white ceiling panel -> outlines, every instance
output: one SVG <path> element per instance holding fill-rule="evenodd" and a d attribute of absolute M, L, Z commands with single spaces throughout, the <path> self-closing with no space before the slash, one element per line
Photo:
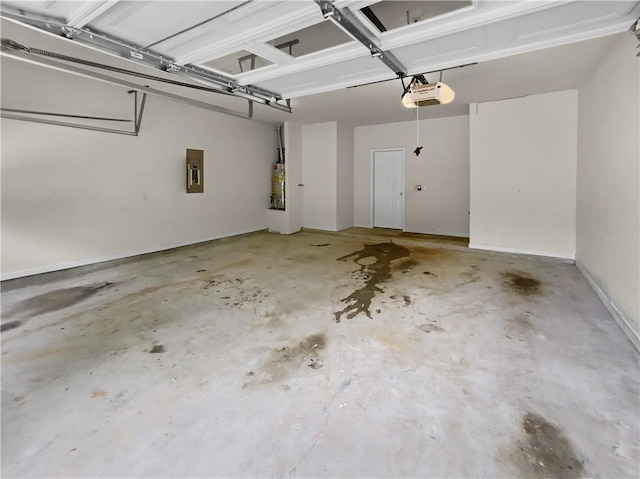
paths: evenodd
<path fill-rule="evenodd" d="M 347 61 L 369 56 L 366 48 L 360 44 L 355 42 L 350 43 L 331 48 L 323 51 L 301 57 L 289 62 L 285 65 L 279 65 L 270 67 L 266 67 L 261 70 L 240 75 L 237 78 L 240 84 L 261 84 L 274 79 L 289 76 L 323 66 L 328 66 Z"/>
<path fill-rule="evenodd" d="M 317 93 L 340 89 L 362 83 L 362 78 L 367 78 L 367 81 L 375 81 L 389 78 L 389 70 L 376 59 L 366 56 L 352 60 L 303 71 L 260 83 L 267 89 L 282 92 L 288 98 L 299 96 L 294 94 L 302 88 L 308 92 Z"/>
<path fill-rule="evenodd" d="M 222 14 L 232 8 L 244 2 L 239 1 L 207 2 L 203 1 L 121 1 L 104 14 L 94 20 L 90 25 L 97 30 L 126 40 L 141 46 L 145 46 L 169 36 L 212 17 Z M 163 44 L 157 47 L 158 51 L 164 52 L 169 49 Z M 210 29 L 214 27 L 211 21 L 206 27 Z"/>
<path fill-rule="evenodd" d="M 297 1 L 285 2 L 267 2 L 269 8 L 261 10 L 258 14 L 248 16 L 239 21 L 231 23 L 229 19 L 218 19 L 214 24 L 215 32 L 202 36 L 193 42 L 179 48 L 169 45 L 171 49 L 171 54 L 180 63 L 199 63 L 227 54 L 237 46 L 252 41 L 258 41 L 265 42 L 323 21 L 323 18 L 319 9 L 313 1 Z"/>
<path fill-rule="evenodd" d="M 485 51 L 488 46 L 488 36 L 487 31 L 483 26 L 472 30 L 461 32 L 408 46 L 394 50 L 395 54 L 406 67 L 408 72 L 417 73 L 431 70 L 442 65 L 457 66 L 460 59 L 467 58 L 471 55 Z"/>
<path fill-rule="evenodd" d="M 629 2 L 609 1 L 589 1 L 584 3 L 578 8 L 573 4 L 560 5 L 551 9 L 516 19 L 519 40 L 537 39 L 563 33 L 570 28 L 578 28 L 588 30 L 592 27 L 605 24 L 629 13 L 631 6 Z"/>
<path fill-rule="evenodd" d="M 35 0 L 27 2 L 21 1 L 3 1 L 1 5 L 18 9 L 24 9 L 27 11 L 42 15 L 46 15 L 66 20 L 68 20 L 76 11 L 85 9 L 87 5 L 91 6 L 92 2 L 72 1 L 54 1 L 50 0 L 42 1 Z"/>
<path fill-rule="evenodd" d="M 201 26 L 163 43 L 163 48 L 169 52 L 174 58 L 182 58 L 201 50 L 213 50 L 213 54 L 202 56 L 199 61 L 206 61 L 229 54 L 240 44 L 251 41 L 251 37 L 242 35 L 248 32 L 247 28 L 254 28 L 261 23 L 256 19 L 262 19 L 264 23 L 269 23 L 274 19 L 286 12 L 284 3 L 280 1 L 260 1 L 246 0 L 234 9 L 229 8 L 228 13 L 212 20 Z M 226 4 L 226 2 L 213 2 L 220 4 Z M 291 7 L 298 7 L 298 2 Z M 309 6 L 303 4 L 304 8 Z M 192 62 L 188 60 L 183 63 Z"/>

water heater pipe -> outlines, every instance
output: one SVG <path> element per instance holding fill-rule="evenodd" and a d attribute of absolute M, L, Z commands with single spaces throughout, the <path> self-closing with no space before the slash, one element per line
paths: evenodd
<path fill-rule="evenodd" d="M 277 128 L 278 135 L 279 153 L 279 163 L 284 163 L 284 156 L 282 148 L 282 136 L 281 131 L 282 125 L 278 125 Z"/>

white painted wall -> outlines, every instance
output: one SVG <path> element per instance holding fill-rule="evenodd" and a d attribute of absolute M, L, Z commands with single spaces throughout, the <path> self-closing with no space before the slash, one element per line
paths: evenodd
<path fill-rule="evenodd" d="M 470 247 L 570 258 L 575 256 L 576 171 L 577 147 L 577 90 L 569 90 L 514 99 L 470 105 L 470 171 L 471 194 Z"/>
<path fill-rule="evenodd" d="M 354 128 L 350 125 L 338 122 L 337 129 L 337 229 L 340 230 L 353 226 L 354 224 L 353 214 L 354 210 L 354 197 L 353 193 L 354 179 Z"/>
<path fill-rule="evenodd" d="M 302 126 L 303 185 L 304 199 L 303 225 L 308 228 L 335 231 L 337 227 L 337 122 L 326 122 Z"/>
<path fill-rule="evenodd" d="M 354 221 L 357 226 L 371 227 L 371 150 L 398 147 L 405 149 L 405 230 L 411 232 L 449 235 L 467 237 L 469 230 L 469 122 L 466 115 L 462 116 L 423 120 L 419 122 L 420 143 L 425 147 L 417 158 L 412 152 L 416 146 L 416 122 L 412 121 L 360 127 L 355 127 L 354 138 L 355 171 L 354 176 Z M 418 184 L 422 185 L 422 192 L 415 189 Z"/>
<path fill-rule="evenodd" d="M 640 329 L 640 179 L 640 62 L 636 56 L 636 42 L 632 35 L 623 35 L 592 74 L 588 76 L 579 91 L 579 121 L 577 187 L 577 261 L 599 284 L 611 305 L 627 324 L 627 332 L 635 335 L 636 346 L 640 343 L 638 336 Z"/>
<path fill-rule="evenodd" d="M 2 119 L 2 275 L 3 279 L 152 251 L 267 228 L 266 214 L 270 190 L 270 166 L 277 158 L 275 126 L 219 114 L 150 96 L 147 103 L 140 137 L 131 137 Z M 9 60 L 2 60 L 2 103 L 3 107 L 45 109 L 75 113 L 130 116 L 132 108 L 125 90 L 86 79 Z M 185 194 L 185 152 L 187 148 L 204 149 L 205 194 Z"/>
<path fill-rule="evenodd" d="M 299 186 L 303 181 L 302 133 L 302 127 L 299 123 L 285 122 L 285 144 L 286 166 L 286 181 L 287 209 L 290 213 L 289 220 L 289 225 L 287 233 L 293 233 L 298 231 L 302 228 L 303 220 L 303 205 L 304 207 L 303 187 Z"/>

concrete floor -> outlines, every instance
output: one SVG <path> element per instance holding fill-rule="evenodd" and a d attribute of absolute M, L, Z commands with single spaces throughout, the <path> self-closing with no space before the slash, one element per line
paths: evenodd
<path fill-rule="evenodd" d="M 423 248 L 409 243 L 366 242 L 354 237 L 305 232 L 290 236 L 261 233 L 144 257 L 136 261 L 2 284 L 2 477 L 465 477 L 602 478 L 639 477 L 639 356 L 573 264 L 556 260 L 456 249 Z"/>

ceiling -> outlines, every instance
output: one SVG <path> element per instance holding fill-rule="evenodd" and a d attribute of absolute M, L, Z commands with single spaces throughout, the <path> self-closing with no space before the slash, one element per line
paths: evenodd
<path fill-rule="evenodd" d="M 455 101 L 446 105 L 419 108 L 419 118 L 424 119 L 469 114 L 469 104 L 578 88 L 612 47 L 614 42 L 628 33 L 614 35 L 503 58 L 444 72 L 442 79 L 456 91 Z M 414 120 L 418 109 L 406 109 L 400 102 L 402 87 L 398 79 L 366 86 L 345 89 L 298 98 L 292 101 L 294 119 L 302 123 L 332 121 L 340 121 L 357 126 Z M 430 80 L 437 80 L 438 74 L 425 75 Z"/>
<path fill-rule="evenodd" d="M 411 119 L 416 113 L 400 107 L 401 84 L 392 68 L 371 53 L 379 50 L 382 59 L 392 59 L 409 75 L 473 64 L 445 71 L 443 78 L 458 94 L 452 104 L 420 109 L 420 118 L 466 114 L 470 103 L 577 87 L 610 47 L 614 36 L 629 29 L 640 13 L 638 1 L 405 1 L 337 0 L 332 5 L 360 28 L 368 46 L 346 33 L 344 23 L 325 19 L 318 4 L 312 0 L 174 1 L 141 1 L 107 0 L 85 1 L 2 1 L 2 16 L 12 20 L 11 29 L 3 22 L 3 37 L 22 34 L 13 27 L 16 21 L 35 26 L 37 31 L 57 34 L 40 43 L 54 46 L 59 51 L 83 45 L 112 54 L 101 61 L 111 63 L 136 61 L 136 68 L 174 70 L 184 66 L 197 69 L 235 86 L 265 90 L 282 104 L 290 98 L 293 115 L 257 105 L 254 118 L 267 121 L 299 120 L 304 122 L 338 120 L 360 125 Z M 73 46 L 62 45 L 60 34 L 73 38 Z M 218 96 L 211 102 L 229 104 L 230 99 Z M 193 83 L 216 81 L 191 77 Z M 366 86 L 350 87 L 385 80 L 393 80 Z M 159 76 L 176 76 L 157 70 Z"/>

